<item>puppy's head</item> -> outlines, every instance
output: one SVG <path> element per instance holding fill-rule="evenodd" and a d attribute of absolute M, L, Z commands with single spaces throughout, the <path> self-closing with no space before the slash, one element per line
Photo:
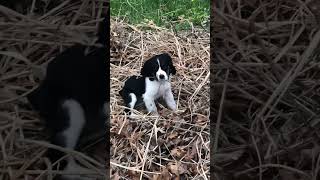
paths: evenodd
<path fill-rule="evenodd" d="M 141 75 L 145 77 L 153 77 L 157 79 L 159 81 L 165 81 L 169 80 L 170 75 L 174 75 L 176 74 L 176 70 L 173 64 L 172 60 L 169 54 L 165 53 L 162 54 L 158 55 L 157 55 L 146 61 L 141 70 Z"/>

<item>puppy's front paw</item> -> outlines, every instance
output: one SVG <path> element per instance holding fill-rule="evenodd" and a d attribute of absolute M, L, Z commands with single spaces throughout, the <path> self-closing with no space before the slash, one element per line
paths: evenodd
<path fill-rule="evenodd" d="M 139 119 L 139 115 L 134 114 L 136 113 L 131 112 L 129 116 L 130 119 Z"/>
<path fill-rule="evenodd" d="M 177 110 L 175 101 L 170 101 L 168 104 L 168 106 L 172 111 L 176 111 Z"/>
<path fill-rule="evenodd" d="M 159 114 L 157 110 L 155 111 L 148 112 L 149 115 L 152 116 L 159 116 Z"/>
<path fill-rule="evenodd" d="M 174 106 L 170 108 L 172 111 L 176 111 L 177 110 L 176 106 Z"/>

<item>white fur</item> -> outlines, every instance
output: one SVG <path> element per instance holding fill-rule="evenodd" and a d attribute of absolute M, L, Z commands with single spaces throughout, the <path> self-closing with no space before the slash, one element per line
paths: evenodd
<path fill-rule="evenodd" d="M 69 127 L 62 132 L 62 134 L 66 143 L 66 148 L 70 149 L 74 149 L 77 143 L 81 133 L 81 131 L 85 124 L 85 116 L 84 111 L 80 104 L 76 101 L 72 99 L 68 99 L 70 100 L 66 100 L 62 105 L 64 109 L 65 108 L 69 116 Z M 83 170 L 83 168 L 77 164 L 76 163 L 73 158 L 74 157 L 69 157 L 68 160 L 66 168 L 65 167 L 64 172 L 78 172 L 79 170 Z M 77 175 L 64 175 L 63 177 L 70 180 L 73 179 L 83 179 L 85 178 L 81 178 Z"/>
<path fill-rule="evenodd" d="M 69 117 L 69 127 L 65 130 L 62 133 L 65 138 L 66 146 L 66 148 L 74 149 L 76 145 L 80 135 L 82 129 L 85 123 L 85 116 L 84 111 L 80 104 L 77 101 L 70 99 L 64 102 L 62 106 L 67 110 Z"/>
<path fill-rule="evenodd" d="M 137 101 L 137 98 L 135 94 L 134 93 L 130 93 L 129 95 L 131 98 L 131 102 L 129 103 L 130 107 L 130 112 L 131 110 L 130 117 L 133 118 L 135 117 L 135 114 L 133 112 L 134 107 Z"/>
<path fill-rule="evenodd" d="M 176 108 L 176 106 L 173 95 L 171 91 L 171 85 L 169 81 L 155 81 L 157 80 L 151 81 L 149 77 L 145 78 L 146 87 L 146 91 L 143 95 L 143 99 L 148 112 L 152 112 L 157 113 L 157 109 L 154 101 L 159 98 L 162 97 L 163 97 L 170 109 L 175 110 Z"/>
<path fill-rule="evenodd" d="M 156 76 L 159 81 L 160 79 L 160 75 L 163 75 L 164 77 L 164 79 L 161 79 L 167 81 L 168 79 L 168 77 L 165 71 L 162 70 L 160 64 L 159 59 L 157 59 L 157 62 L 159 66 L 159 68 L 156 73 Z"/>
<path fill-rule="evenodd" d="M 174 99 L 174 97 L 171 90 L 171 86 L 170 89 L 166 91 L 165 90 L 165 94 L 163 96 L 164 99 L 169 108 L 174 111 L 176 110 L 176 103 Z"/>

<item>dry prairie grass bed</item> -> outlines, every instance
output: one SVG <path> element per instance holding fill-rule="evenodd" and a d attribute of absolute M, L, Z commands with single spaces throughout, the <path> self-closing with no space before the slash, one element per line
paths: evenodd
<path fill-rule="evenodd" d="M 106 10 L 106 6 L 102 5 L 102 1 L 54 1 L 54 4 L 45 6 L 43 1 L 38 1 L 34 0 L 29 3 L 21 4 L 22 11 L 16 11 L 0 5 L 0 150 L 0 179 L 4 180 L 9 179 L 51 179 L 53 174 L 61 174 L 61 172 L 57 171 L 51 173 L 52 164 L 44 156 L 46 149 L 52 145 L 43 142 L 48 138 L 48 134 L 43 130 L 43 123 L 38 116 L 36 112 L 32 110 L 25 96 L 35 88 L 43 77 L 47 63 L 54 58 L 57 54 L 75 43 L 88 44 L 92 44 L 100 18 L 102 11 Z M 94 152 L 92 149 L 92 142 L 87 142 L 87 146 L 82 148 L 86 154 L 90 154 L 91 158 L 87 155 L 77 152 L 70 152 L 67 154 L 74 155 L 84 166 L 88 167 L 90 172 L 78 172 L 102 177 L 105 176 L 105 142 L 100 146 L 95 146 Z"/>
<path fill-rule="evenodd" d="M 151 24 L 144 24 L 133 26 L 118 19 L 111 22 L 111 131 L 111 169 L 112 179 L 209 179 L 209 151 L 209 74 L 209 33 L 201 29 L 194 29 L 189 32 L 181 32 L 175 33 L 170 30 L 161 28 Z M 124 106 L 123 101 L 119 95 L 119 91 L 123 86 L 125 80 L 130 76 L 139 74 L 143 63 L 151 56 L 165 52 L 172 56 L 174 64 L 177 70 L 177 75 L 172 78 L 172 84 L 174 96 L 177 101 L 178 109 L 175 113 L 161 105 L 157 106 L 160 114 L 159 118 L 148 115 L 144 112 L 136 112 L 140 118 L 132 120 L 124 115 Z"/>
<path fill-rule="evenodd" d="M 320 179 L 319 116 L 320 112 L 319 73 L 319 44 L 320 40 L 319 19 L 320 6 L 319 1 L 302 1 L 298 0 L 280 1 L 231 1 L 223 0 L 218 2 L 218 7 L 213 7 L 213 36 L 214 46 L 213 57 L 215 62 L 212 66 L 214 74 L 212 83 L 214 90 L 212 109 L 214 120 L 214 141 L 212 162 L 214 163 L 212 176 L 217 180 L 239 179 L 244 180 L 270 180 L 274 179 L 285 180 L 293 180 Z"/>

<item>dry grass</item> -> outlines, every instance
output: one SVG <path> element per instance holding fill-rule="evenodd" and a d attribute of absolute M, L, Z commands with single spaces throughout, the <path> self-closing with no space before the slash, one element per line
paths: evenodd
<path fill-rule="evenodd" d="M 178 179 L 182 178 L 193 179 L 209 179 L 209 151 L 209 90 L 209 33 L 201 29 L 193 29 L 192 32 L 180 32 L 177 34 L 167 29 L 160 28 L 152 24 L 145 24 L 134 26 L 127 24 L 120 20 L 111 21 L 111 143 L 111 173 L 113 179 Z M 130 76 L 135 75 L 139 75 L 143 62 L 154 55 L 162 53 L 165 52 L 171 54 L 175 66 L 177 70 L 177 75 L 172 78 L 172 83 L 174 96 L 177 101 L 178 111 L 174 112 L 159 105 L 158 109 L 160 117 L 154 117 L 150 115 L 146 115 L 145 111 L 135 112 L 139 115 L 138 119 L 132 120 L 124 115 L 124 106 L 123 101 L 119 95 L 119 91 L 123 86 L 125 80 Z"/>
<path fill-rule="evenodd" d="M 320 6 L 319 1 L 302 1 L 298 0 L 280 1 L 231 1 L 223 0 L 213 9 L 214 15 L 213 34 L 214 46 L 213 57 L 215 61 L 213 80 L 214 93 L 212 107 L 215 131 L 214 136 L 213 156 L 211 160 L 214 164 L 214 172 L 213 177 L 218 180 L 231 179 L 261 180 L 274 179 L 286 180 L 319 179 L 320 160 L 319 131 L 320 125 L 319 121 L 320 107 L 319 81 L 320 75 L 318 50 L 320 46 L 319 14 Z"/>
<path fill-rule="evenodd" d="M 54 5 L 46 7 L 42 6 L 40 1 L 33 0 L 32 3 L 22 4 L 24 12 L 19 12 L 0 6 L 0 106 L 0 179 L 51 179 L 53 174 L 59 174 L 62 172 L 56 171 L 51 171 L 52 165 L 44 156 L 47 147 L 53 146 L 45 142 L 48 135 L 43 128 L 43 124 L 36 112 L 32 110 L 25 97 L 30 92 L 38 85 L 39 80 L 43 78 L 45 68 L 48 62 L 53 59 L 55 55 L 75 43 L 90 44 L 94 41 L 94 35 L 96 32 L 101 13 L 107 7 L 103 7 L 101 1 L 55 1 Z M 105 152 L 104 141 L 101 147 L 95 146 L 94 152 L 89 142 L 88 147 L 84 147 L 83 151 L 87 154 L 95 154 L 91 158 L 79 152 L 70 152 L 67 154 L 74 155 L 84 165 L 89 168 L 90 172 L 80 172 L 78 173 L 92 174 L 103 176 L 105 175 L 104 158 Z M 62 150 L 68 152 L 67 150 L 59 148 Z"/>

